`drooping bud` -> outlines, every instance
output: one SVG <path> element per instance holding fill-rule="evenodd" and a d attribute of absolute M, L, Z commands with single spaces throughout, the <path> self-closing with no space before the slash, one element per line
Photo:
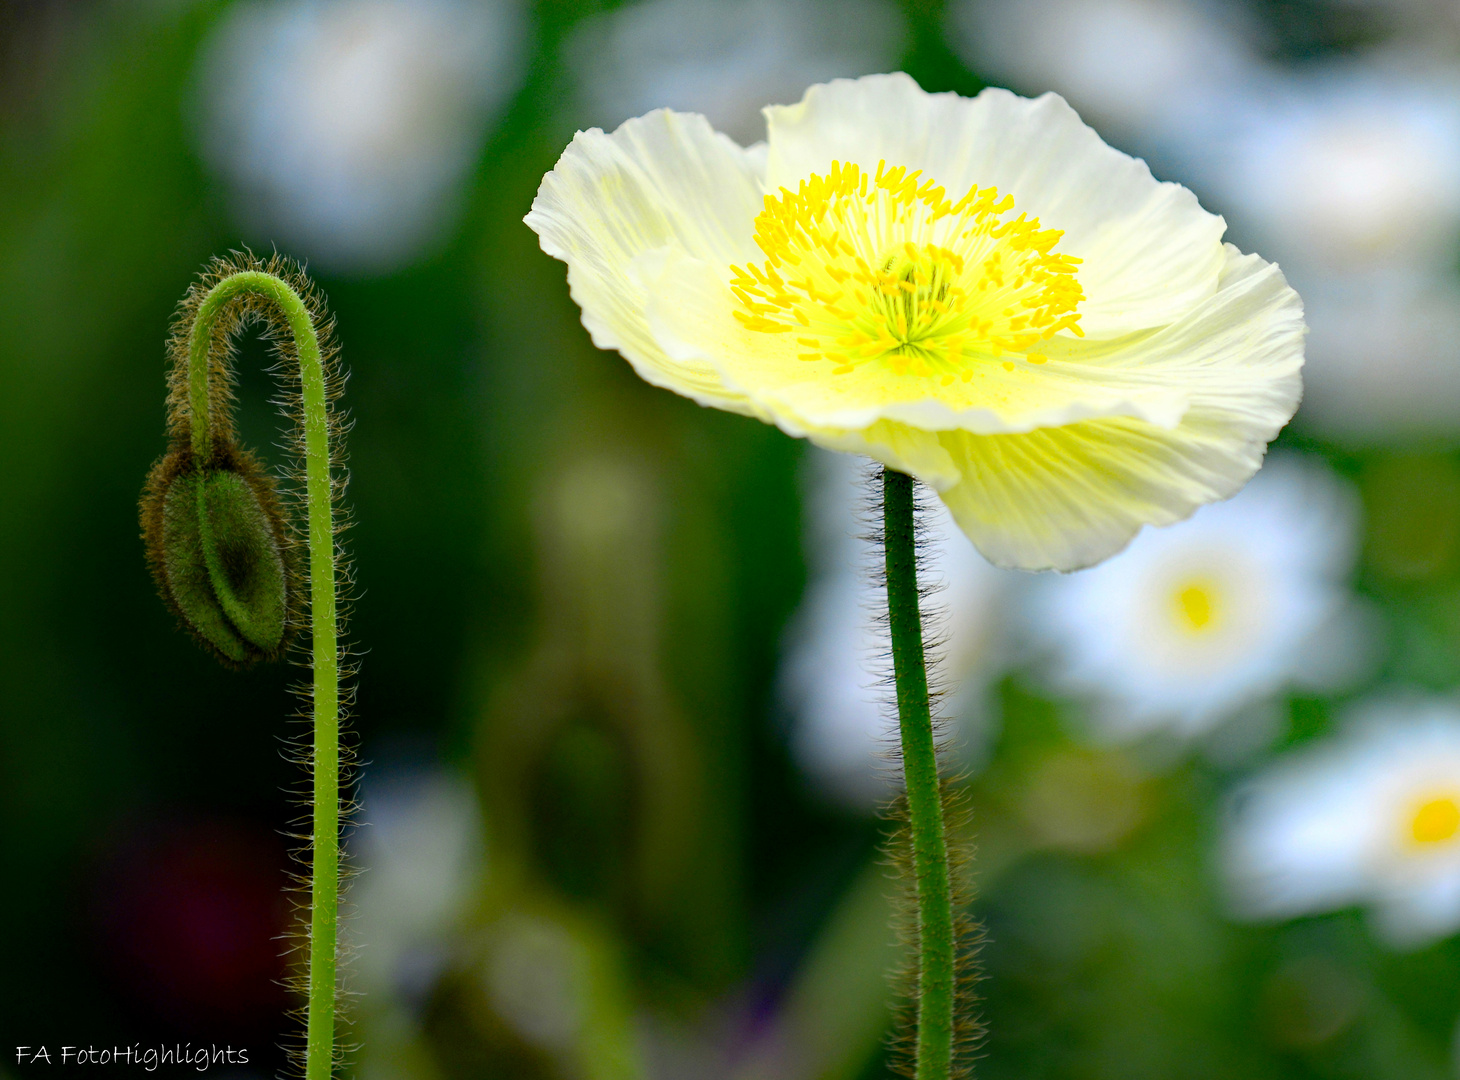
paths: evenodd
<path fill-rule="evenodd" d="M 149 563 L 162 596 L 190 632 L 229 665 L 244 666 L 280 655 L 293 633 L 291 614 L 298 590 L 289 533 L 271 480 L 251 455 L 230 445 L 214 451 L 208 464 L 200 467 L 187 445 L 177 445 L 152 468 L 140 507 Z"/>

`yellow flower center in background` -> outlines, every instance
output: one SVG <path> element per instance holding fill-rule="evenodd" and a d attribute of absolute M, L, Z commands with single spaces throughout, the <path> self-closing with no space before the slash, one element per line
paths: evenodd
<path fill-rule="evenodd" d="M 1460 831 L 1460 806 L 1454 797 L 1445 796 L 1428 800 L 1420 805 L 1415 812 L 1410 824 L 1412 838 L 1417 844 L 1426 845 L 1439 844 L 1453 839 Z"/>
<path fill-rule="evenodd" d="M 1177 587 L 1172 597 L 1176 620 L 1183 630 L 1196 635 L 1214 629 L 1220 615 L 1219 591 L 1214 582 L 1203 580 L 1186 581 Z"/>
<path fill-rule="evenodd" d="M 1012 218 L 1013 197 L 974 185 L 956 204 L 935 181 L 880 162 L 875 177 L 834 160 L 828 175 L 812 174 L 797 191 L 765 196 L 765 208 L 755 219 L 755 241 L 767 257 L 764 265 L 733 266 L 731 287 L 741 306 L 733 314 L 751 331 L 795 334 L 801 360 L 832 363 L 834 374 L 846 374 L 865 362 L 881 362 L 898 374 L 938 377 L 943 385 L 972 379 L 977 364 L 1012 353 L 1028 363 L 1044 363 L 1036 346 L 1065 328 L 1082 337 L 1075 308 L 1084 296 L 1075 274 L 1081 260 L 1051 251 L 1063 234 L 1021 214 Z M 1005 358 L 1002 367 L 1011 372 L 1016 364 Z"/>

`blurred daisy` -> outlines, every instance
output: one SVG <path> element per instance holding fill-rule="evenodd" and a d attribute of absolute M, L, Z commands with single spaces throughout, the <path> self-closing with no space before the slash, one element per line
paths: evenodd
<path fill-rule="evenodd" d="M 200 66 L 201 127 L 205 157 L 227 182 L 236 210 L 250 234 L 288 248 L 302 258 L 340 270 L 383 272 L 417 259 L 439 241 L 457 218 L 468 178 L 493 117 L 519 80 L 522 17 L 514 0 L 253 0 L 234 5 L 206 44 Z"/>
<path fill-rule="evenodd" d="M 707 405 L 755 417 L 829 449 L 866 455 L 921 480 L 937 492 L 960 528 L 995 565 L 1031 570 L 1089 566 L 1121 550 L 1144 524 L 1167 525 L 1242 488 L 1298 403 L 1304 329 L 1300 301 L 1275 266 L 1222 243 L 1225 221 L 1204 211 L 1189 190 L 1155 180 L 1143 164 L 1109 147 L 1053 93 L 1032 101 L 992 88 L 972 99 L 926 92 L 901 73 L 817 84 L 798 105 L 767 108 L 768 144 L 746 149 L 711 129 L 704 117 L 660 110 L 627 122 L 613 133 L 581 131 L 545 178 L 527 218 L 546 252 L 567 262 L 570 289 L 596 345 L 620 350 L 644 379 Z"/>
<path fill-rule="evenodd" d="M 799 764 L 825 794 L 853 808 L 871 811 L 890 794 L 897 778 L 885 755 L 898 744 L 890 687 L 872 673 L 885 666 L 890 650 L 886 624 L 875 616 L 886 604 L 861 536 L 869 527 L 860 509 L 868 496 L 865 459 L 816 451 L 808 458 L 812 477 L 806 534 L 812 577 L 791 627 L 780 677 L 782 695 L 792 719 L 791 747 Z M 929 580 L 943 586 L 926 607 L 944 616 L 932 629 L 942 631 L 942 659 L 934 674 L 946 695 L 940 710 L 953 724 L 952 751 L 965 768 L 977 764 L 986 752 L 989 733 L 985 691 L 1004 654 L 1000 615 L 1009 575 L 992 567 L 965 541 L 941 504 L 933 502 L 925 519 L 929 542 L 926 551 Z"/>
<path fill-rule="evenodd" d="M 1320 67 L 1294 76 L 1231 84 L 1168 134 L 1167 142 L 1180 143 L 1186 169 L 1295 274 L 1341 273 L 1393 266 L 1450 269 L 1460 246 L 1460 78 L 1452 68 L 1422 68 L 1413 57 L 1377 64 Z"/>
<path fill-rule="evenodd" d="M 1233 800 L 1223 857 L 1236 912 L 1245 919 L 1283 919 L 1363 904 L 1370 907 L 1377 932 L 1396 947 L 1414 947 L 1453 933 L 1460 925 L 1460 710 L 1453 702 L 1434 700 L 1372 706 L 1358 715 L 1345 733 L 1317 746 L 1295 752 L 1237 793 Z"/>
<path fill-rule="evenodd" d="M 970 66 L 1013 87 L 1034 91 L 1054 88 L 1094 122 L 1118 128 L 1137 139 L 1151 126 L 1216 87 L 1242 79 L 1255 62 L 1245 39 L 1244 27 L 1233 18 L 1232 10 L 1196 0 L 965 0 L 950 7 L 950 41 Z"/>
<path fill-rule="evenodd" d="M 1353 676 L 1363 655 L 1361 632 L 1346 583 L 1356 553 L 1357 517 L 1355 497 L 1321 466 L 1278 456 L 1234 499 L 1200 509 L 1191 520 L 1167 529 L 1145 531 L 1119 556 L 1080 574 L 1040 581 L 1030 590 L 1028 620 L 1034 640 L 1055 650 L 1048 675 L 1059 690 L 1095 699 L 1097 725 L 1108 735 L 1126 738 L 1163 730 L 1182 736 L 1202 735 L 1234 712 L 1262 700 L 1292 681 L 1340 683 Z"/>
<path fill-rule="evenodd" d="M 578 94 L 590 120 L 608 129 L 659 106 L 706 115 L 712 125 L 745 145 L 766 138 L 762 107 L 776 101 L 796 100 L 811 83 L 896 67 L 905 46 L 905 28 L 896 6 L 883 0 L 652 0 L 585 19 L 567 40 L 564 57 L 578 82 Z"/>

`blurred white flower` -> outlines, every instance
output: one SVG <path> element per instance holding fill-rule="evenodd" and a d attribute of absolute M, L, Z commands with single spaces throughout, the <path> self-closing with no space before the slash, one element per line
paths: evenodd
<path fill-rule="evenodd" d="M 627 119 L 660 107 L 705 114 L 714 128 L 747 145 L 765 138 L 762 106 L 797 101 L 810 84 L 891 69 L 899 65 L 907 34 L 897 7 L 886 0 L 649 0 L 584 20 L 565 43 L 566 63 L 575 76 L 586 120 L 575 114 L 580 127 L 595 124 L 611 130 Z"/>
<path fill-rule="evenodd" d="M 435 770 L 391 767 L 365 772 L 359 829 L 351 846 L 351 859 L 362 871 L 346 895 L 353 910 L 347 927 L 360 952 L 351 969 L 365 991 L 387 998 L 411 998 L 428 987 L 444 957 L 445 940 L 463 914 L 484 869 L 478 807 L 472 788 L 463 778 Z"/>
<path fill-rule="evenodd" d="M 1297 421 L 1308 428 L 1352 441 L 1401 440 L 1460 428 L 1460 281 L 1454 276 L 1396 272 L 1323 278 L 1304 284 L 1302 293 L 1310 328 L 1305 369 L 1305 396 Z"/>
<path fill-rule="evenodd" d="M 523 23 L 516 0 L 252 0 L 233 6 L 205 46 L 199 68 L 200 125 L 205 157 L 226 182 L 246 232 L 314 263 L 344 271 L 385 272 L 426 254 L 455 221 L 470 173 L 495 114 L 519 82 Z"/>
<path fill-rule="evenodd" d="M 1244 27 L 1233 18 L 1233 10 L 1197 0 L 965 0 L 950 7 L 950 41 L 972 67 L 1030 95 L 1053 89 L 1063 95 L 1091 124 L 1112 126 L 1137 136 L 1161 119 L 1218 86 L 1241 79 L 1256 63 L 1245 41 Z"/>
<path fill-rule="evenodd" d="M 1370 906 L 1376 930 L 1395 947 L 1415 947 L 1460 929 L 1460 710 L 1453 702 L 1434 700 L 1372 706 L 1356 716 L 1346 732 L 1317 746 L 1296 752 L 1237 793 L 1233 800 L 1223 857 L 1236 913 L 1246 919 L 1282 919 L 1362 904 Z"/>
<path fill-rule="evenodd" d="M 895 776 L 884 756 L 897 745 L 891 692 L 880 676 L 891 650 L 886 628 L 876 616 L 886 608 L 871 546 L 863 537 L 870 525 L 862 509 L 868 498 L 864 459 L 812 449 L 807 457 L 811 486 L 805 532 L 811 576 L 800 608 L 790 626 L 781 673 L 781 692 L 792 718 L 791 745 L 798 763 L 825 794 L 855 809 L 871 810 L 892 793 Z M 922 581 L 946 586 L 924 609 L 944 613 L 924 626 L 934 643 L 942 633 L 941 662 L 932 673 L 946 693 L 940 711 L 954 723 L 955 751 L 966 764 L 975 764 L 985 751 L 989 734 L 984 693 L 1003 656 L 1002 602 L 1013 574 L 988 565 L 952 522 L 939 499 L 927 500 L 929 543 L 925 555 L 930 571 Z"/>
<path fill-rule="evenodd" d="M 1460 248 L 1460 73 L 1453 68 L 1416 69 L 1410 58 L 1394 57 L 1383 63 L 1332 65 L 1295 75 L 1231 84 L 1163 136 L 1186 162 L 1195 179 L 1292 274 L 1339 273 L 1393 266 L 1450 270 Z"/>
<path fill-rule="evenodd" d="M 1354 495 L 1322 466 L 1276 454 L 1243 491 L 1228 501 L 1201 508 L 1186 523 L 1143 531 L 1125 552 L 1090 570 L 1031 582 L 1026 622 L 1036 644 L 1054 650 L 1047 672 L 1057 689 L 1094 699 L 1096 723 L 1104 735 L 1121 738 L 1161 731 L 1189 737 L 1205 734 L 1233 713 L 1261 702 L 1288 683 L 1338 685 L 1356 675 L 1365 653 L 1364 628 L 1347 587 L 1357 540 L 1357 509 Z"/>

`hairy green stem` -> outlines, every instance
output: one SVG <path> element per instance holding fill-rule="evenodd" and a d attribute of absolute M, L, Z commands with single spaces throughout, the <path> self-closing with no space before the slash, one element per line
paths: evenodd
<path fill-rule="evenodd" d="M 230 301 L 246 292 L 264 296 L 277 305 L 290 325 L 300 365 L 304 432 L 313 682 L 313 819 L 305 1080 L 328 1080 L 333 1068 L 339 876 L 339 678 L 335 548 L 326 385 L 318 336 L 303 298 L 282 279 L 262 271 L 243 271 L 229 275 L 212 288 L 201 304 L 190 335 L 189 391 L 192 448 L 199 461 L 207 461 L 211 447 L 209 400 L 209 351 L 216 320 Z"/>
<path fill-rule="evenodd" d="M 955 948 L 949 865 L 925 660 L 917 577 L 913 480 L 909 475 L 884 468 L 884 539 L 887 595 L 906 792 L 916 881 L 919 956 L 917 998 L 916 1080 L 948 1080 L 952 1069 L 955 979 Z"/>

